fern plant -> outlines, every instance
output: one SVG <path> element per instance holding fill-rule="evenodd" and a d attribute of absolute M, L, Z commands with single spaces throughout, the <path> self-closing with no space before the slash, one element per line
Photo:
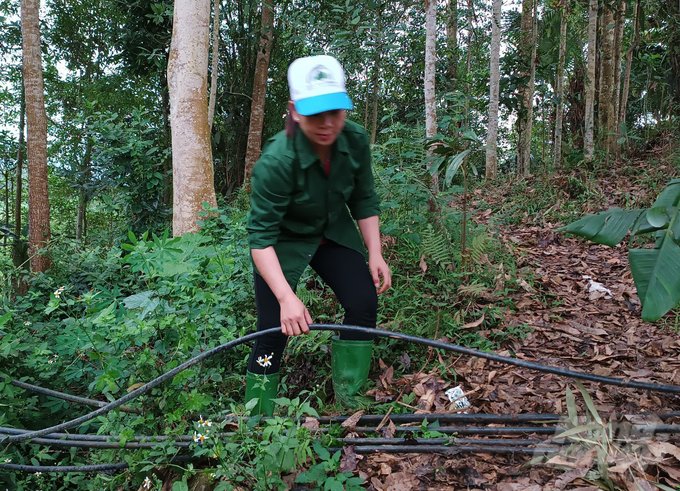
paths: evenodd
<path fill-rule="evenodd" d="M 422 233 L 423 252 L 437 264 L 445 268 L 453 264 L 453 249 L 451 241 L 446 233 L 437 231 L 429 223 Z"/>
<path fill-rule="evenodd" d="M 449 138 L 437 135 L 427 143 L 433 153 L 430 171 L 432 175 L 445 168 L 444 186 L 449 187 L 454 177 L 460 172 L 463 178 L 463 204 L 461 228 L 461 255 L 462 269 L 465 269 L 465 262 L 467 255 L 467 213 L 468 191 L 468 176 L 471 171 L 476 177 L 479 173 L 468 157 L 472 152 L 483 149 L 482 142 L 473 131 L 468 129 L 461 134 L 462 143 L 457 139 Z"/>

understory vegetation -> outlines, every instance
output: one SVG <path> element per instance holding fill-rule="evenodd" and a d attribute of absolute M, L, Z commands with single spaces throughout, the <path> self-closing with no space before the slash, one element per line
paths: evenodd
<path fill-rule="evenodd" d="M 2 255 L 1 337 L 0 426 L 39 429 L 86 413 L 88 408 L 20 389 L 8 383 L 14 379 L 102 401 L 112 401 L 205 351 L 254 331 L 255 311 L 246 231 L 247 197 L 243 192 L 218 209 L 206 210 L 201 232 L 173 238 L 164 230 L 106 236 L 83 242 L 57 236 L 53 244 L 54 269 L 47 275 L 28 276 L 29 292 L 17 296 L 12 287 L 22 273 L 12 268 L 8 254 Z M 631 163 L 617 172 L 607 169 L 569 171 L 529 181 L 501 182 L 490 188 L 473 180 L 470 191 L 475 210 L 468 218 L 466 253 L 461 255 L 461 183 L 454 182 L 448 190 L 433 197 L 416 164 L 401 156 L 398 162 L 389 148 L 379 146 L 376 150 L 377 185 L 382 196 L 383 243 L 394 278 L 393 289 L 380 299 L 380 328 L 490 350 L 528 334 L 530 326 L 503 326 L 503 317 L 515 309 L 510 293 L 532 286 L 532 271 L 519 267 L 515 259 L 523 254 L 498 237 L 498 230 L 521 224 L 552 228 L 608 206 L 648 206 L 669 177 L 680 172 L 678 152 L 660 162 Z M 298 482 L 327 489 L 358 489 L 362 480 L 339 468 L 339 453 L 327 451 L 333 447 L 333 430 L 319 441 L 298 417 L 334 412 L 330 375 L 329 332 L 317 332 L 290 340 L 284 364 L 279 416 L 267 422 L 261 434 L 250 433 L 247 420 L 236 426 L 223 416 L 246 414 L 242 399 L 248 344 L 225 351 L 185 371 L 130 404 L 137 412 L 114 410 L 79 427 L 76 432 L 118 436 L 123 444 L 138 435 L 191 436 L 184 449 L 167 440 L 144 450 L 59 451 L 49 446 L 30 444 L 0 449 L 0 459 L 22 464 L 42 465 L 128 462 L 131 472 L 109 475 L 56 474 L 0 477 L 21 489 L 118 489 L 126 483 L 141 484 L 156 460 L 187 452 L 210 458 L 208 470 L 179 463 L 170 467 L 176 474 L 175 489 L 185 489 L 196 472 L 220 483 L 215 489 L 278 489 L 291 470 L 298 474 Z M 330 290 L 310 273 L 301 280 L 298 291 L 316 323 L 342 323 L 342 313 Z M 373 361 L 383 360 L 406 374 L 412 366 L 440 363 L 425 349 L 383 337 L 377 341 Z M 612 195 L 596 185 L 602 176 L 633 181 L 630 194 Z M 405 404 L 376 403 L 373 412 L 406 412 L 412 396 L 404 393 Z M 460 328 L 481 318 L 478 329 Z M 443 376 L 455 380 L 455 373 L 442 367 Z M 480 215 L 489 218 L 485 225 L 475 219 Z M 160 489 L 149 477 L 150 489 Z M 216 438 L 226 430 L 229 437 Z"/>

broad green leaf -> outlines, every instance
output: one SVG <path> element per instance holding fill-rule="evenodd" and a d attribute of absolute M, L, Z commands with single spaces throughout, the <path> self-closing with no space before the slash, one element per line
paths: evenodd
<path fill-rule="evenodd" d="M 629 261 L 640 299 L 643 307 L 642 314 L 642 319 L 653 323 L 680 302 L 680 247 L 673 239 L 668 231 L 658 251 L 641 250 L 635 253 L 633 249 L 629 253 Z M 674 221 L 679 219 L 677 212 Z M 652 254 L 656 252 L 656 257 Z"/>
<path fill-rule="evenodd" d="M 3 326 L 11 317 L 11 312 L 7 312 L 7 313 L 0 317 L 0 326 Z"/>
<path fill-rule="evenodd" d="M 151 301 L 151 297 L 157 293 L 154 289 L 129 296 L 124 299 L 123 302 L 126 308 L 131 310 L 146 307 Z"/>
<path fill-rule="evenodd" d="M 642 210 L 623 210 L 619 208 L 614 208 L 597 214 L 589 214 L 575 222 L 559 229 L 575 235 L 584 237 L 594 242 L 610 246 L 614 246 L 621 242 L 642 212 Z"/>
<path fill-rule="evenodd" d="M 662 207 L 677 206 L 680 204 L 680 179 L 674 179 L 666 186 L 653 205 L 652 208 Z"/>
<path fill-rule="evenodd" d="M 446 186 L 450 185 L 451 181 L 463 163 L 465 158 L 471 151 L 471 149 L 468 149 L 456 155 L 452 158 L 450 163 L 446 170 L 445 179 Z"/>
<path fill-rule="evenodd" d="M 648 210 L 646 216 L 648 221 L 650 225 L 656 228 L 662 228 L 668 225 L 670 221 L 667 211 L 666 207 L 662 206 L 658 206 L 660 207 L 655 207 Z"/>
<path fill-rule="evenodd" d="M 628 254 L 629 262 L 637 290 L 638 296 L 641 301 L 646 298 L 649 284 L 651 277 L 650 273 L 653 269 L 659 255 L 659 249 L 631 249 Z"/>
<path fill-rule="evenodd" d="M 313 447 L 319 458 L 325 461 L 329 460 L 331 456 L 330 457 L 330 452 L 319 442 L 318 441 L 313 444 Z"/>

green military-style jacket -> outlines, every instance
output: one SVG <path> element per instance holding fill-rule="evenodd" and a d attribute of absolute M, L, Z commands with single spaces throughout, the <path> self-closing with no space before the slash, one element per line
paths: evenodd
<path fill-rule="evenodd" d="M 299 130 L 293 138 L 288 138 L 284 132 L 280 132 L 269 140 L 252 173 L 251 208 L 247 224 L 251 249 L 263 249 L 273 245 L 287 281 L 293 289 L 324 237 L 366 255 L 364 244 L 354 221 L 379 215 L 379 199 L 374 188 L 369 142 L 366 132 L 361 126 L 348 121 L 332 148 L 330 175 L 326 176 L 322 163 L 304 133 Z"/>

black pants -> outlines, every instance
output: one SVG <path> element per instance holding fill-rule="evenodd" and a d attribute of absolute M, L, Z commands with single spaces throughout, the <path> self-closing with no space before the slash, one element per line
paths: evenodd
<path fill-rule="evenodd" d="M 334 292 L 345 311 L 344 324 L 375 328 L 377 320 L 377 295 L 375 287 L 364 257 L 358 252 L 330 241 L 319 246 L 310 263 L 311 267 Z M 279 371 L 281 359 L 288 337 L 280 332 L 275 334 L 259 338 L 255 342 L 248 364 L 248 371 L 256 374 L 275 373 Z M 255 272 L 255 294 L 258 317 L 258 331 L 280 326 L 280 306 L 274 294 L 261 276 Z M 339 335 L 342 340 L 372 340 L 372 335 L 344 332 Z M 260 366 L 257 362 L 258 358 L 263 358 L 272 354 L 271 366 L 267 367 Z"/>

